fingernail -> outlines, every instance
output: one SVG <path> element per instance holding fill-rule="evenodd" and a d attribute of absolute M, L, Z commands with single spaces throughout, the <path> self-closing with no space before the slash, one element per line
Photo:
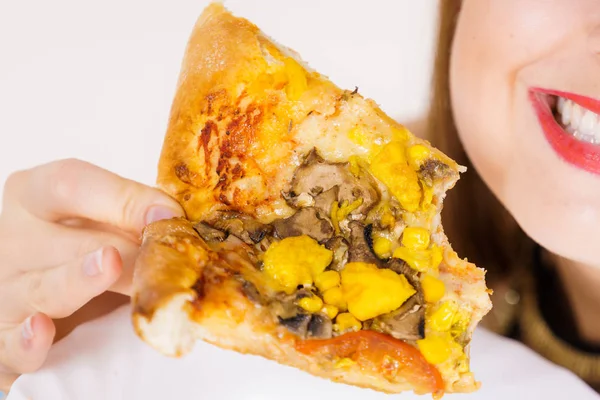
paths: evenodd
<path fill-rule="evenodd" d="M 102 273 L 103 269 L 102 268 L 102 261 L 104 248 L 99 249 L 94 252 L 87 255 L 84 260 L 83 267 L 84 273 L 88 276 L 96 276 Z"/>
<path fill-rule="evenodd" d="M 172 209 L 168 208 L 164 206 L 154 206 L 148 210 L 145 221 L 146 225 L 160 220 L 169 219 L 180 216 L 181 214 Z"/>
<path fill-rule="evenodd" d="M 27 340 L 31 340 L 32 339 L 34 335 L 32 327 L 32 316 L 29 316 L 25 321 L 22 326 L 22 334 L 23 338 Z"/>

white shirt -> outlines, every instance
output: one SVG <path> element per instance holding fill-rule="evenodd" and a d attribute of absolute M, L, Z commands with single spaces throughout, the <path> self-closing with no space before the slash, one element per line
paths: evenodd
<path fill-rule="evenodd" d="M 60 158 L 75 157 L 87 160 L 128 178 L 152 185 L 185 45 L 194 22 L 208 1 L 204 0 L 105 0 L 96 2 L 75 0 L 0 1 L 0 182 L 4 181 L 10 172 Z M 333 383 L 257 357 L 246 356 L 198 342 L 193 353 L 181 360 L 167 359 L 145 345 L 133 333 L 126 306 L 101 319 L 82 326 L 52 348 L 46 363 L 40 371 L 19 377 L 10 394 L 8 400 L 92 399 L 302 399 L 339 398 L 367 400 L 389 398 L 376 392 Z M 347 89 L 358 85 L 360 93 L 377 101 L 388 114 L 418 133 L 422 133 L 422 116 L 426 114 L 435 32 L 437 0 L 311 0 L 295 1 L 269 0 L 226 0 L 224 4 L 237 14 L 250 19 L 276 40 L 298 51 L 310 65 Z M 547 362 L 520 345 L 481 330 L 474 337 L 471 366 L 483 384 L 481 391 L 465 399 L 596 399 L 596 394 L 570 373 Z M 405 394 L 402 399 L 415 398 Z"/>
<path fill-rule="evenodd" d="M 301 400 L 311 399 L 384 400 L 390 397 L 375 391 L 334 383 L 259 357 L 224 350 L 202 342 L 197 343 L 192 353 L 180 359 L 167 358 L 151 348 L 134 334 L 131 326 L 129 306 L 124 306 L 104 318 L 79 327 L 68 337 L 54 346 L 44 367 L 38 372 L 20 377 L 13 386 L 7 400 L 45 399 L 76 400 L 110 400 L 197 399 L 224 400 Z M 569 372 L 550 363 L 520 344 L 480 329 L 474 335 L 471 352 L 472 362 L 471 368 L 482 385 L 480 391 L 469 395 L 448 395 L 448 399 L 481 400 L 504 399 L 571 399 L 583 400 L 600 398 L 596 393 Z M 408 400 L 425 398 L 406 393 L 398 399 Z"/>

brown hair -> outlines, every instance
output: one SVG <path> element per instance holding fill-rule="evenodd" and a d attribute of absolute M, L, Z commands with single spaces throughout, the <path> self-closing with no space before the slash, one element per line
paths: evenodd
<path fill-rule="evenodd" d="M 442 0 L 439 7 L 439 27 L 437 48 L 432 86 L 432 101 L 428 122 L 428 137 L 434 145 L 467 168 L 467 172 L 463 173 L 455 188 L 449 192 L 444 204 L 443 219 L 446 233 L 459 255 L 488 270 L 487 276 L 490 287 L 513 276 L 516 266 L 522 264 L 523 256 L 531 256 L 532 241 L 524 234 L 515 221 L 487 187 L 471 163 L 459 139 L 451 108 L 449 81 L 449 71 L 453 39 L 460 8 L 461 0 Z"/>

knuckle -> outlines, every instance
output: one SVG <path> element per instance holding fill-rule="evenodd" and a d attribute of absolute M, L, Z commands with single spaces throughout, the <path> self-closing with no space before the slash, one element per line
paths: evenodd
<path fill-rule="evenodd" d="M 130 191 L 126 191 L 122 200 L 121 214 L 120 217 L 122 222 L 126 224 L 131 224 L 138 219 L 141 209 L 140 211 L 141 206 L 136 196 Z"/>
<path fill-rule="evenodd" d="M 47 178 L 50 192 L 55 197 L 59 199 L 68 199 L 74 196 L 79 186 L 78 178 L 83 170 L 87 167 L 86 163 L 80 160 L 74 158 L 70 158 L 57 161 L 51 164 Z"/>
<path fill-rule="evenodd" d="M 20 170 L 22 171 L 15 171 L 9 175 L 4 183 L 3 189 L 4 193 L 3 195 L 3 199 L 5 203 L 10 200 L 18 197 L 22 187 L 27 178 L 27 171 Z"/>

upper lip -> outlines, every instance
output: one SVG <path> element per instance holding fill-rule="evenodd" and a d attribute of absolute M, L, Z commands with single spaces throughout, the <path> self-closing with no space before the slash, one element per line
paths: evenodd
<path fill-rule="evenodd" d="M 538 88 L 532 88 L 533 91 L 550 95 L 563 97 L 564 98 L 570 100 L 584 108 L 589 110 L 597 114 L 600 114 L 600 100 L 585 96 L 581 95 L 557 90 Z"/>
<path fill-rule="evenodd" d="M 536 113 L 543 132 L 546 139 L 558 156 L 570 164 L 587 171 L 595 174 L 600 175 L 600 146 L 594 144 L 579 140 L 572 135 L 566 132 L 553 115 L 552 104 L 550 100 L 550 96 L 559 96 L 570 100 L 593 112 L 600 113 L 600 101 L 584 96 L 555 90 L 541 89 L 536 88 L 529 91 L 529 97 Z"/>

